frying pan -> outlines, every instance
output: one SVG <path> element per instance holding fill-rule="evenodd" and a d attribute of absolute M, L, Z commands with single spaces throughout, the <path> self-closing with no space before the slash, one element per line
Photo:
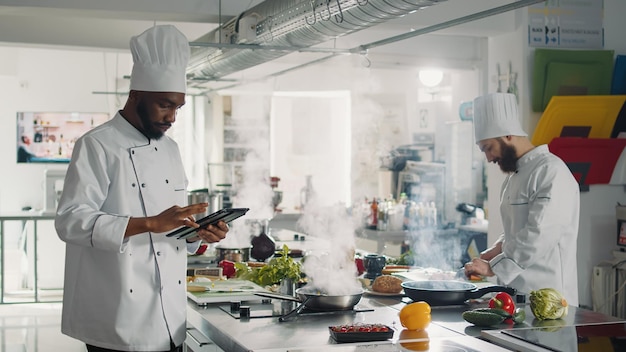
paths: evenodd
<path fill-rule="evenodd" d="M 432 280 L 428 281 L 406 281 L 401 284 L 406 295 L 414 301 L 425 301 L 431 305 L 435 306 L 450 305 L 462 305 L 466 300 L 471 299 L 479 298 L 487 293 L 494 292 L 505 292 L 511 295 L 516 295 L 516 290 L 510 287 L 493 285 L 480 288 L 471 283 L 451 280 Z"/>
<path fill-rule="evenodd" d="M 328 295 L 315 288 L 302 287 L 295 290 L 297 297 L 279 294 L 264 292 L 256 292 L 255 295 L 263 297 L 288 300 L 300 303 L 295 309 L 279 318 L 279 321 L 284 321 L 297 314 L 305 308 L 318 311 L 327 311 L 350 310 L 362 299 L 363 290 L 361 289 L 353 294 L 341 295 Z"/>

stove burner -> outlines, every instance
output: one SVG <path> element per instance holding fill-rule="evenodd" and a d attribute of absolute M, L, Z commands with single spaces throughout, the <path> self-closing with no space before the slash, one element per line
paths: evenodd
<path fill-rule="evenodd" d="M 297 306 L 292 302 L 281 302 L 269 303 L 252 303 L 245 305 L 250 307 L 249 318 L 281 317 L 292 311 Z M 351 309 L 335 310 L 314 310 L 307 308 L 305 308 L 297 314 L 298 316 L 319 315 L 346 314 L 375 311 L 371 308 L 361 308 L 357 306 Z M 231 310 L 231 304 L 226 305 L 220 305 L 219 308 L 223 311 L 227 313 L 232 317 L 236 319 L 241 319 L 240 311 Z"/>

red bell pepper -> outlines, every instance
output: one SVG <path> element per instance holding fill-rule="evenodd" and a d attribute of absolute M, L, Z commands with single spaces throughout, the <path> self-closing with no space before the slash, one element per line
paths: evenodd
<path fill-rule="evenodd" d="M 366 271 L 362 258 L 355 258 L 355 261 L 358 277 Z"/>
<path fill-rule="evenodd" d="M 235 263 L 231 261 L 227 260 L 223 260 L 218 263 L 218 266 L 222 268 L 223 270 L 222 274 L 228 278 L 233 278 L 236 274 Z"/>
<path fill-rule="evenodd" d="M 495 308 L 503 310 L 512 316 L 514 316 L 516 307 L 513 299 L 508 293 L 504 292 L 498 292 L 489 302 L 489 308 Z M 511 318 L 505 320 L 505 322 L 514 322 Z"/>

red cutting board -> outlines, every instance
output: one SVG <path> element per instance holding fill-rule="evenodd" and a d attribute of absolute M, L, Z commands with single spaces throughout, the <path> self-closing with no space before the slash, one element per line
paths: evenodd
<path fill-rule="evenodd" d="M 588 138 L 566 137 L 559 137 L 552 139 L 548 146 L 550 151 L 561 158 L 568 166 L 576 179 L 580 185 L 603 184 L 609 184 L 617 163 L 626 145 L 626 139 L 620 138 Z"/>

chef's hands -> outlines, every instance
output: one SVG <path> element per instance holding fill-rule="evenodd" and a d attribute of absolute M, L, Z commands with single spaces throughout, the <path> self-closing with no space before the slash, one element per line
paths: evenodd
<path fill-rule="evenodd" d="M 185 207 L 173 206 L 165 210 L 156 216 L 141 218 L 135 218 L 131 217 L 126 229 L 125 237 L 147 232 L 161 233 L 171 231 L 181 226 L 186 226 L 198 229 L 201 226 L 195 222 L 194 214 L 204 213 L 208 207 L 208 203 L 197 203 Z M 225 222 L 221 221 L 215 225 L 211 225 L 197 231 L 197 235 L 187 240 L 192 242 L 203 240 L 209 243 L 217 242 L 225 238 L 229 228 Z"/>
<path fill-rule="evenodd" d="M 179 218 L 182 224 L 179 223 L 175 228 L 182 225 L 198 229 L 195 236 L 185 239 L 189 242 L 195 242 L 201 240 L 207 243 L 211 243 L 218 242 L 225 238 L 226 234 L 229 230 L 228 226 L 224 221 L 220 221 L 216 224 L 210 224 L 202 228 L 195 221 L 193 214 L 205 213 L 209 203 L 199 203 L 183 207 L 174 206 L 157 215 L 167 217 L 170 215 L 175 219 Z"/>
<path fill-rule="evenodd" d="M 208 206 L 208 203 L 197 203 L 185 207 L 173 206 L 162 212 L 154 218 L 156 228 L 151 231 L 154 232 L 167 232 L 181 226 L 186 226 L 195 228 L 199 228 L 199 224 L 195 223 L 195 219 L 193 215 L 205 212 Z"/>
<path fill-rule="evenodd" d="M 464 265 L 464 269 L 466 277 L 470 277 L 470 275 L 477 275 L 490 277 L 495 275 L 491 268 L 489 263 L 487 260 L 479 258 L 475 258 L 469 262 Z"/>
<path fill-rule="evenodd" d="M 216 225 L 211 224 L 206 227 L 202 228 L 197 231 L 197 235 L 187 239 L 187 242 L 195 242 L 199 240 L 202 240 L 207 243 L 213 243 L 218 242 L 225 238 L 226 234 L 229 230 L 228 226 L 225 222 L 220 220 Z"/>
<path fill-rule="evenodd" d="M 472 275 L 488 276 L 489 277 L 496 275 L 491 269 L 489 261 L 502 252 L 502 242 L 497 242 L 491 247 L 484 251 L 480 254 L 479 258 L 475 258 L 470 261 L 464 265 L 464 270 L 466 277 L 470 277 Z"/>

